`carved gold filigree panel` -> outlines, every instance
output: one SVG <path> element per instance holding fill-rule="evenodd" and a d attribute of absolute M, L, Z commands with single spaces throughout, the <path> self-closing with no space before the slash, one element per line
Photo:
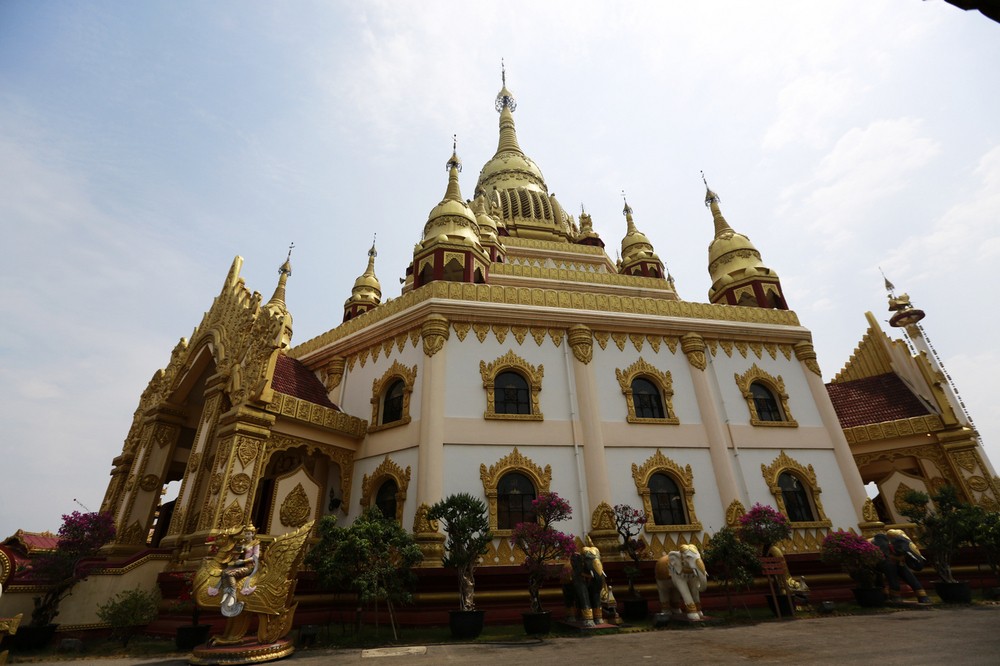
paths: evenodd
<path fill-rule="evenodd" d="M 237 495 L 245 494 L 249 489 L 251 485 L 251 479 L 246 473 L 239 473 L 231 477 L 229 484 L 229 488 L 231 492 Z"/>
<path fill-rule="evenodd" d="M 309 518 L 312 511 L 309 499 L 302 484 L 298 483 L 293 489 L 285 498 L 280 507 L 279 514 L 279 520 L 283 526 L 297 528 L 305 524 Z"/>
<path fill-rule="evenodd" d="M 731 528 L 739 527 L 740 519 L 746 512 L 745 506 L 738 500 L 733 500 L 727 508 L 726 511 L 726 525 Z"/>
<path fill-rule="evenodd" d="M 821 502 L 821 490 L 818 485 L 814 469 L 811 464 L 804 466 L 787 455 L 783 449 L 770 466 L 761 464 L 761 470 L 763 477 L 775 499 L 779 511 L 787 516 L 787 512 L 782 491 L 779 482 L 779 477 L 784 471 L 794 475 L 806 489 L 818 519 L 814 521 L 793 522 L 792 526 L 796 528 L 814 528 L 829 527 L 833 525 L 826 515 Z"/>
<path fill-rule="evenodd" d="M 696 517 L 694 503 L 693 473 L 690 465 L 681 466 L 658 450 L 640 466 L 633 463 L 631 469 L 637 492 L 642 499 L 644 510 L 649 518 L 644 528 L 647 533 L 662 532 L 701 532 L 702 526 Z M 685 511 L 687 523 L 674 525 L 657 525 L 653 523 L 653 511 L 649 486 L 650 478 L 657 473 L 665 474 L 673 480 L 684 497 Z"/>
<path fill-rule="evenodd" d="M 679 420 L 673 411 L 672 402 L 673 393 L 671 372 L 667 371 L 660 371 L 640 357 L 636 362 L 624 369 L 616 369 L 616 376 L 627 403 L 627 423 L 656 424 L 679 424 Z M 640 377 L 646 379 L 655 385 L 659 393 L 664 408 L 665 418 L 637 417 L 635 408 L 632 384 L 635 379 Z"/>
<path fill-rule="evenodd" d="M 743 375 L 734 373 L 735 380 L 745 400 L 749 410 L 751 424 L 755 426 L 782 427 L 797 427 L 798 425 L 791 413 L 788 403 L 789 397 L 785 389 L 782 376 L 774 376 L 768 373 L 754 363 Z M 759 418 L 751 387 L 755 383 L 760 384 L 774 395 L 780 405 L 784 421 L 766 421 Z"/>
<path fill-rule="evenodd" d="M 503 530 L 498 529 L 497 507 L 498 487 L 501 478 L 508 473 L 515 472 L 523 474 L 533 482 L 537 493 L 548 492 L 551 481 L 551 466 L 547 465 L 543 468 L 535 464 L 532 460 L 521 454 L 515 445 L 512 452 L 488 468 L 484 463 L 480 465 L 480 474 L 487 500 L 489 512 L 490 527 L 496 537 L 501 537 L 501 542 L 511 535 L 511 530 L 507 529 Z"/>
<path fill-rule="evenodd" d="M 360 501 L 361 507 L 368 508 L 373 506 L 372 502 L 377 489 L 386 481 L 391 479 L 396 483 L 397 489 L 396 500 L 397 504 L 396 511 L 397 521 L 401 522 L 405 503 L 406 495 L 411 476 L 411 469 L 408 465 L 405 470 L 393 461 L 386 455 L 382 463 L 369 475 L 364 475 L 362 481 L 362 492 Z"/>
<path fill-rule="evenodd" d="M 154 474 L 148 474 L 143 476 L 139 483 L 139 488 L 144 491 L 148 492 L 152 492 L 158 489 L 161 485 L 159 477 Z"/>
<path fill-rule="evenodd" d="M 487 407 L 483 417 L 487 419 L 512 420 L 526 420 L 539 421 L 543 420 L 539 402 L 539 394 L 544 371 L 544 365 L 534 366 L 510 350 L 502 356 L 488 364 L 484 361 L 480 361 L 480 370 L 484 388 L 487 394 Z M 495 410 L 495 379 L 501 373 L 507 370 L 517 372 L 526 380 L 530 388 L 531 414 L 498 414 Z"/>
<path fill-rule="evenodd" d="M 393 363 L 380 378 L 373 380 L 371 403 L 372 407 L 372 418 L 367 432 L 371 433 L 407 424 L 411 422 L 410 409 L 410 403 L 417 373 L 417 365 L 408 368 L 395 360 Z M 381 423 L 382 412 L 387 391 L 394 382 L 400 380 L 404 383 L 401 419 L 387 423 Z"/>

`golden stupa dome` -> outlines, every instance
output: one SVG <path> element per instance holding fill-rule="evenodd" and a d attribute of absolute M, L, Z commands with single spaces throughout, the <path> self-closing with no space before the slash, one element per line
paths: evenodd
<path fill-rule="evenodd" d="M 455 151 L 447 163 L 449 171 L 449 181 L 443 200 L 430 211 L 423 235 L 424 242 L 437 239 L 452 241 L 467 240 L 478 244 L 480 235 L 478 221 L 467 203 L 463 201 L 459 185 L 458 176 L 461 169 L 461 163 Z"/>

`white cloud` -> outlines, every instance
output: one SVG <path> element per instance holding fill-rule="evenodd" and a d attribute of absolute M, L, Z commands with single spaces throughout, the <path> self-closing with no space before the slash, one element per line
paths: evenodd
<path fill-rule="evenodd" d="M 820 71 L 798 77 L 781 89 L 777 97 L 778 116 L 765 132 L 762 143 L 763 150 L 774 151 L 793 143 L 804 143 L 807 147 L 818 148 L 825 147 L 836 130 L 836 122 L 853 106 L 859 103 L 867 88 L 845 71 L 834 72 Z"/>

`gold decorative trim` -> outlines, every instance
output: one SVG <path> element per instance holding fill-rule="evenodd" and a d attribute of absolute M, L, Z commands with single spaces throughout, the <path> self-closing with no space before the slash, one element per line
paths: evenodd
<path fill-rule="evenodd" d="M 493 465 L 487 468 L 485 464 L 480 464 L 480 474 L 487 500 L 489 511 L 490 528 L 495 537 L 499 537 L 503 543 L 511 534 L 512 530 L 507 529 L 503 530 L 498 529 L 497 507 L 498 487 L 499 482 L 504 475 L 510 472 L 515 471 L 523 474 L 531 479 L 535 486 L 537 493 L 549 492 L 551 480 L 551 466 L 547 465 L 543 468 L 535 464 L 532 460 L 521 454 L 515 445 L 512 452 L 499 460 Z"/>
<path fill-rule="evenodd" d="M 593 335 L 595 339 L 598 343 L 602 350 L 605 350 L 608 342 L 610 338 L 610 332 L 604 331 L 595 331 Z"/>
<path fill-rule="evenodd" d="M 344 412 L 275 391 L 273 400 L 265 408 L 268 412 L 280 415 L 282 417 L 321 427 L 355 439 L 363 438 L 369 425 L 366 420 L 349 415 Z"/>
<path fill-rule="evenodd" d="M 631 287 L 640 287 L 644 289 L 654 289 L 672 294 L 673 290 L 666 281 L 661 278 L 655 278 L 609 273 L 587 271 L 562 268 L 551 268 L 539 266 L 510 263 L 506 264 L 499 264 L 493 263 L 490 269 L 491 276 L 506 276 L 522 278 L 545 279 L 553 281 Z"/>
<path fill-rule="evenodd" d="M 143 491 L 148 492 L 152 492 L 158 489 L 161 485 L 159 477 L 154 474 L 146 474 L 139 482 L 139 488 Z"/>
<path fill-rule="evenodd" d="M 407 293 L 308 341 L 288 351 L 291 357 L 300 358 L 426 301 L 438 299 L 583 310 L 744 323 L 754 323 L 785 326 L 799 326 L 799 321 L 794 311 L 763 308 L 733 307 L 723 305 L 696 303 L 663 298 L 630 296 L 610 297 L 593 293 L 573 292 L 563 290 L 435 281 Z"/>
<path fill-rule="evenodd" d="M 397 361 L 393 363 L 380 378 L 373 380 L 371 401 L 372 409 L 371 424 L 368 428 L 368 432 L 372 433 L 408 424 L 411 420 L 410 411 L 410 402 L 415 383 L 417 368 L 416 364 L 408 368 Z M 403 380 L 404 386 L 401 419 L 388 423 L 380 423 L 384 403 L 385 393 L 396 380 Z"/>
<path fill-rule="evenodd" d="M 487 408 L 483 415 L 485 419 L 543 421 L 543 416 L 540 410 L 538 395 L 541 389 L 541 384 L 544 372 L 544 367 L 541 363 L 537 367 L 532 365 L 509 349 L 507 353 L 488 364 L 484 361 L 480 361 L 480 370 L 483 382 L 483 386 L 487 393 Z M 531 409 L 531 414 L 498 414 L 495 410 L 495 389 L 494 385 L 497 375 L 506 370 L 510 370 L 520 373 L 526 380 L 530 387 Z"/>
<path fill-rule="evenodd" d="M 806 341 L 802 341 L 795 344 L 793 348 L 797 360 L 801 362 L 812 372 L 822 378 L 822 373 L 817 361 L 817 356 L 814 348 L 812 344 Z"/>
<path fill-rule="evenodd" d="M 901 482 L 897 487 L 893 499 L 893 504 L 898 514 L 902 515 L 905 509 L 909 508 L 909 506 L 905 499 L 908 493 L 912 492 L 914 489 L 905 483 Z"/>
<path fill-rule="evenodd" d="M 620 351 L 624 351 L 625 344 L 628 338 L 628 337 L 625 333 L 617 332 L 613 332 L 611 335 L 612 340 L 613 340 Z"/>
<path fill-rule="evenodd" d="M 312 511 L 311 504 L 302 484 L 298 483 L 293 489 L 285 498 L 280 507 L 279 512 L 279 519 L 281 524 L 286 527 L 298 528 L 305 524 L 308 520 Z"/>
<path fill-rule="evenodd" d="M 592 513 L 591 526 L 591 530 L 616 530 L 614 519 L 614 510 L 608 503 L 602 501 Z"/>
<path fill-rule="evenodd" d="M 761 464 L 761 470 L 763 477 L 775 499 L 779 511 L 787 516 L 783 495 L 778 480 L 780 475 L 784 472 L 788 472 L 796 476 L 809 492 L 818 520 L 814 521 L 792 522 L 792 526 L 796 528 L 828 528 L 832 526 L 832 522 L 826 516 L 821 500 L 821 490 L 818 485 L 815 472 L 811 464 L 804 466 L 787 455 L 782 449 L 779 454 L 769 466 Z"/>
<path fill-rule="evenodd" d="M 556 347 L 560 347 L 562 345 L 562 341 L 566 331 L 562 329 L 558 329 L 552 328 L 548 332 L 551 339 L 553 343 Z"/>
<path fill-rule="evenodd" d="M 732 528 L 738 527 L 740 523 L 740 519 L 746 512 L 745 506 L 738 500 L 734 499 L 726 509 L 726 526 Z"/>
<path fill-rule="evenodd" d="M 547 332 L 547 329 L 539 327 L 532 327 L 529 329 L 532 337 L 536 343 L 536 345 L 540 347 L 543 343 Z"/>
<path fill-rule="evenodd" d="M 647 342 L 649 343 L 654 353 L 659 353 L 660 347 L 663 340 L 662 336 L 649 334 L 646 337 Z"/>
<path fill-rule="evenodd" d="M 471 328 L 472 324 L 469 322 L 452 322 L 452 327 L 454 330 L 459 341 L 463 341 Z"/>
<path fill-rule="evenodd" d="M 360 503 L 363 508 L 371 508 L 373 494 L 382 483 L 390 479 L 394 480 L 397 486 L 397 507 L 396 512 L 397 520 L 401 523 L 408 486 L 411 476 L 411 469 L 408 465 L 405 470 L 390 459 L 389 455 L 386 455 L 382 463 L 369 475 L 364 475 L 362 481 L 362 491 Z"/>
<path fill-rule="evenodd" d="M 568 342 L 576 359 L 583 364 L 589 364 L 593 357 L 593 336 L 590 328 L 581 324 L 570 328 L 568 334 Z"/>
<path fill-rule="evenodd" d="M 449 336 L 449 322 L 444 316 L 436 315 L 429 315 L 420 328 L 420 334 L 423 341 L 423 350 L 425 355 L 429 357 L 433 356 L 441 350 Z"/>
<path fill-rule="evenodd" d="M 707 361 L 705 351 L 705 340 L 699 335 L 695 333 L 687 333 L 681 339 L 681 347 L 691 366 L 703 371 L 707 368 Z"/>
<path fill-rule="evenodd" d="M 845 428 L 844 432 L 847 442 L 851 444 L 888 439 L 909 435 L 943 431 L 945 427 L 938 415 L 926 415 L 884 422 L 877 424 L 871 424 Z"/>
<path fill-rule="evenodd" d="M 627 403 L 627 418 L 627 423 L 673 425 L 679 424 L 679 420 L 674 413 L 672 403 L 673 392 L 672 387 L 672 379 L 670 371 L 660 371 L 640 357 L 636 362 L 624 369 L 615 369 L 616 376 Z M 664 418 L 637 417 L 634 402 L 632 383 L 637 377 L 642 377 L 652 382 L 659 391 L 665 414 Z"/>
<path fill-rule="evenodd" d="M 239 473 L 233 476 L 232 476 L 229 482 L 229 489 L 233 494 L 240 495 L 245 494 L 249 489 L 251 485 L 251 477 L 244 473 Z"/>
<path fill-rule="evenodd" d="M 510 327 L 506 325 L 502 324 L 492 324 L 491 328 L 499 344 L 503 344 L 505 342 L 506 336 L 510 329 Z"/>
<path fill-rule="evenodd" d="M 247 468 L 257 457 L 260 448 L 259 444 L 256 440 L 246 437 L 240 437 L 237 446 L 237 456 L 243 468 Z"/>
<path fill-rule="evenodd" d="M 783 379 L 780 375 L 774 376 L 766 372 L 755 363 L 742 375 L 734 373 L 735 380 L 740 389 L 749 409 L 751 425 L 771 427 L 798 427 L 797 423 L 793 417 L 788 404 L 789 397 L 785 389 Z M 784 421 L 765 421 L 760 419 L 757 412 L 755 402 L 750 387 L 755 382 L 760 383 L 778 398 Z"/>
<path fill-rule="evenodd" d="M 696 517 L 693 499 L 694 492 L 693 483 L 693 473 L 690 465 L 681 466 L 658 450 L 640 466 L 634 463 L 631 465 L 633 479 L 638 493 L 642 500 L 644 509 L 649 519 L 645 526 L 646 533 L 665 532 L 701 532 L 702 526 Z M 672 478 L 684 496 L 687 524 L 671 525 L 653 525 L 653 513 L 648 485 L 651 477 L 656 473 L 663 473 Z"/>

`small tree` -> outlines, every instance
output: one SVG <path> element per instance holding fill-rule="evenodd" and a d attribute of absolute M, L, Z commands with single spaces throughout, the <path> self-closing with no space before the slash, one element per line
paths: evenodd
<path fill-rule="evenodd" d="M 932 496 L 919 491 L 911 490 L 904 495 L 901 513 L 918 525 L 921 531 L 921 541 L 930 550 L 935 569 L 942 581 L 951 583 L 956 582 L 951 570 L 951 561 L 962 544 L 972 542 L 979 518 L 977 508 L 960 500 L 956 489 L 951 486 L 945 486 Z M 935 511 L 931 510 L 928 505 L 930 500 L 934 501 Z"/>
<path fill-rule="evenodd" d="M 76 511 L 62 516 L 63 523 L 58 532 L 59 540 L 55 552 L 41 554 L 32 564 L 32 577 L 52 584 L 44 595 L 35 598 L 31 626 L 45 626 L 51 624 L 57 615 L 60 602 L 71 590 L 74 585 L 85 577 L 85 573 L 78 566 L 82 559 L 95 556 L 101 547 L 114 538 L 115 528 L 111 514 L 97 512 L 83 513 Z"/>
<path fill-rule="evenodd" d="M 761 567 L 756 549 L 751 545 L 740 539 L 736 530 L 729 527 L 725 527 L 712 536 L 703 553 L 703 560 L 708 568 L 717 579 L 721 581 L 726 595 L 729 615 L 734 614 L 731 594 L 732 588 L 747 588 L 753 583 L 754 575 L 761 571 Z"/>
<path fill-rule="evenodd" d="M 767 556 L 771 547 L 791 536 L 791 527 L 788 518 L 772 507 L 756 503 L 739 519 L 740 525 L 738 535 L 741 540 L 757 548 L 758 556 Z"/>
<path fill-rule="evenodd" d="M 640 572 L 639 564 L 642 554 L 645 549 L 645 542 L 636 538 L 648 520 L 647 514 L 626 504 L 617 504 L 613 510 L 616 530 L 622 542 L 618 549 L 633 562 L 623 568 L 629 586 L 628 593 L 630 597 L 638 597 L 634 583 Z"/>
<path fill-rule="evenodd" d="M 482 500 L 467 493 L 459 493 L 450 496 L 432 506 L 428 512 L 427 519 L 442 521 L 447 538 L 446 545 L 447 553 L 443 560 L 444 566 L 454 568 L 458 573 L 460 609 L 464 611 L 475 611 L 474 592 L 475 587 L 474 572 L 480 557 L 486 553 L 494 535 L 490 530 L 486 504 Z"/>
<path fill-rule="evenodd" d="M 525 553 L 524 566 L 528 572 L 529 593 L 532 612 L 543 612 L 540 600 L 540 590 L 548 573 L 547 568 L 549 563 L 564 557 L 568 558 L 575 552 L 576 546 L 573 537 L 555 529 L 551 524 L 569 519 L 573 512 L 568 502 L 555 493 L 543 492 L 531 503 L 539 522 L 523 522 L 515 525 L 510 542 Z"/>
<path fill-rule="evenodd" d="M 146 591 L 137 588 L 120 592 L 103 604 L 99 605 L 97 613 L 100 620 L 109 624 L 112 629 L 112 636 L 122 641 L 123 648 L 140 629 L 156 619 L 160 595 L 157 589 Z"/>
<path fill-rule="evenodd" d="M 377 610 L 379 600 L 387 603 L 394 639 L 399 640 L 393 608 L 394 603 L 408 603 L 412 598 L 410 591 L 416 579 L 411 569 L 422 561 L 422 555 L 412 536 L 394 520 L 386 519 L 377 508 L 367 509 L 349 528 L 336 527 L 334 516 L 324 516 L 319 527 L 320 541 L 309 554 L 306 561 L 317 571 L 321 584 L 329 588 L 336 587 L 346 588 L 355 592 L 361 603 L 374 603 Z"/>
<path fill-rule="evenodd" d="M 978 520 L 973 533 L 973 541 L 983 552 L 994 577 L 1000 579 L 1000 512 L 994 511 L 986 511 L 980 507 Z"/>

